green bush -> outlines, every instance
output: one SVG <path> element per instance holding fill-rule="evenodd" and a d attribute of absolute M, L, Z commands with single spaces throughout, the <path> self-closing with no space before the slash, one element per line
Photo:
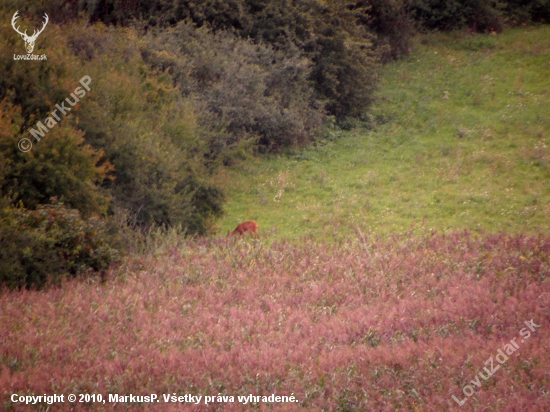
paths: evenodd
<path fill-rule="evenodd" d="M 82 276 L 91 273 L 100 273 L 106 270 L 110 263 L 117 258 L 117 252 L 108 245 L 109 238 L 104 221 L 98 218 L 83 220 L 77 210 L 66 208 L 63 204 L 41 205 L 35 210 L 7 206 L 3 198 L 4 207 L 0 210 L 0 268 L 0 283 L 11 288 L 40 288 L 50 284 L 58 284 L 65 278 Z"/>
<path fill-rule="evenodd" d="M 327 2 L 308 0 L 298 2 L 273 0 L 246 0 L 247 10 L 250 17 L 250 25 L 241 30 L 237 30 L 242 36 L 250 37 L 256 41 L 266 42 L 281 50 L 291 50 L 296 47 L 304 57 L 312 61 L 310 79 L 316 100 L 324 103 L 323 107 L 327 115 L 334 115 L 340 122 L 349 117 L 359 116 L 365 113 L 372 101 L 377 81 L 376 75 L 380 53 L 376 52 L 374 37 L 367 27 L 358 23 L 368 10 L 368 5 L 344 0 L 334 0 Z"/>
<path fill-rule="evenodd" d="M 177 194 L 181 195 L 184 203 L 180 207 L 187 211 L 186 216 L 186 224 L 185 228 L 187 233 L 199 234 L 204 235 L 211 224 L 214 218 L 221 216 L 223 211 L 221 206 L 225 197 L 222 191 L 216 187 L 193 176 L 189 177 L 179 182 L 175 190 Z"/>
<path fill-rule="evenodd" d="M 414 16 L 424 28 L 430 29 L 449 30 L 457 29 L 467 26 L 472 30 L 478 32 L 501 31 L 503 27 L 504 19 L 502 12 L 505 3 L 491 0 L 412 0 L 411 9 Z"/>
<path fill-rule="evenodd" d="M 210 181 L 213 168 L 206 160 L 212 133 L 199 127 L 194 98 L 183 99 L 169 74 L 151 70 L 140 55 L 140 41 L 134 30 L 77 23 L 49 27 L 43 44 L 36 44 L 47 53 L 49 59 L 40 65 L 14 64 L 10 47 L 20 46 L 16 34 L 7 21 L 0 29 L 14 45 L 1 44 L 0 85 L 0 194 L 8 196 L 17 204 L 22 201 L 25 208 L 34 209 L 55 196 L 69 208 L 79 210 L 85 218 L 94 215 L 106 216 L 124 208 L 131 224 L 145 230 L 153 225 L 181 227 L 189 233 L 196 231 L 203 233 L 210 227 L 213 213 L 221 213 L 223 195 L 212 197 L 220 204 L 208 211 L 196 206 L 193 193 L 175 190 L 178 184 L 191 176 L 201 182 L 199 186 L 211 192 L 215 186 Z M 38 142 L 34 141 L 32 151 L 23 154 L 16 145 L 21 137 L 30 137 L 28 129 L 47 116 L 55 105 L 68 97 L 84 74 L 91 77 L 91 91 Z"/>
<path fill-rule="evenodd" d="M 373 32 L 377 34 L 374 43 L 377 48 L 381 48 L 382 58 L 382 62 L 387 62 L 393 59 L 397 59 L 409 53 L 411 39 L 415 31 L 416 24 L 409 11 L 410 5 L 410 0 L 361 0 L 358 4 L 369 6 L 368 11 L 360 16 L 360 22 L 368 27 Z"/>
<path fill-rule="evenodd" d="M 26 208 L 35 209 L 40 204 L 48 203 L 51 197 L 56 197 L 71 208 L 78 209 L 85 217 L 106 212 L 108 204 L 108 195 L 98 186 L 106 177 L 111 168 L 110 162 L 102 161 L 102 152 L 94 150 L 84 142 L 83 133 L 72 128 L 67 121 L 53 127 L 38 143 L 27 133 L 18 133 L 22 121 L 20 108 L 12 106 L 5 98 L 0 104 L 0 196 L 10 196 L 14 204 L 22 203 Z M 32 139 L 33 147 L 28 153 L 19 151 L 18 140 L 24 137 Z"/>
<path fill-rule="evenodd" d="M 154 46 L 150 44 L 143 52 L 152 64 L 159 59 L 158 52 L 162 52 L 160 68 L 172 67 L 179 60 L 180 69 L 187 66 L 187 70 L 175 70 L 175 74 L 183 90 L 188 90 L 189 80 L 183 77 L 189 72 L 200 82 L 222 84 L 222 92 L 230 92 L 232 96 L 245 94 L 233 108 L 243 114 L 242 119 L 223 120 L 217 129 L 226 127 L 230 134 L 226 140 L 226 146 L 235 143 L 234 129 L 259 134 L 259 146 L 275 148 L 291 144 L 297 140 L 308 141 L 312 135 L 310 126 L 299 124 L 313 115 L 316 130 L 319 126 L 317 111 L 321 108 L 341 120 L 349 116 L 356 116 L 365 112 L 372 100 L 372 94 L 376 84 L 376 70 L 379 54 L 375 52 L 374 38 L 365 25 L 357 24 L 367 7 L 342 0 L 323 2 L 317 0 L 289 1 L 271 0 L 193 1 L 189 0 L 165 8 L 156 13 L 155 23 L 163 27 L 176 21 L 194 23 L 179 26 L 176 34 L 179 44 L 169 48 L 170 41 L 164 38 Z M 290 92 L 280 88 L 281 96 L 277 102 L 267 89 L 262 101 L 259 97 L 265 70 L 274 72 L 275 77 L 285 76 L 277 84 L 292 85 Z M 246 41 L 250 39 L 257 48 L 255 55 L 250 53 L 250 47 L 227 38 L 227 32 L 237 35 Z M 215 103 L 216 96 L 204 96 L 216 111 L 222 103 L 225 109 L 232 106 L 223 101 Z M 242 106 L 247 93 L 251 96 L 250 102 L 257 107 L 252 110 Z M 180 52 L 189 53 L 188 58 L 196 64 L 181 64 Z M 407 48 L 402 38 L 400 45 L 395 35 L 396 53 Z M 208 36 L 196 28 L 206 27 L 214 32 Z M 277 69 L 286 65 L 291 69 L 289 73 Z M 245 82 L 239 76 L 250 76 L 251 81 Z M 257 113 L 262 107 L 267 109 L 262 113 Z M 302 79 L 306 72 L 310 73 L 309 77 Z M 202 97 L 202 89 L 199 89 L 198 97 Z M 233 72 L 238 65 L 240 73 Z M 300 59 L 307 64 L 297 63 Z"/>
<path fill-rule="evenodd" d="M 365 113 L 373 98 L 373 94 L 377 84 L 377 72 L 379 57 L 374 49 L 372 38 L 363 26 L 357 24 L 358 16 L 362 13 L 347 11 L 339 1 L 329 7 L 323 8 L 318 11 L 319 19 L 316 23 L 314 36 L 306 45 L 305 50 L 312 59 L 314 63 L 311 76 L 318 98 L 326 101 L 325 108 L 329 115 L 334 115 L 340 123 L 348 117 L 358 117 Z"/>
<path fill-rule="evenodd" d="M 532 21 L 546 23 L 550 23 L 550 0 L 507 0 L 505 3 L 504 9 L 507 16 L 511 23 L 524 23 Z"/>
<path fill-rule="evenodd" d="M 310 81 L 311 61 L 303 56 L 295 46 L 281 51 L 266 45 L 257 44 L 226 32 L 214 33 L 205 28 L 197 29 L 182 23 L 176 29 L 149 37 L 144 58 L 159 71 L 167 71 L 172 75 L 184 98 L 194 98 L 200 124 L 207 133 L 207 151 L 204 158 L 209 162 L 219 158 L 225 164 L 232 164 L 234 155 L 238 156 L 241 148 L 247 145 L 251 150 L 255 146 L 262 150 L 276 150 L 281 147 L 294 145 L 312 140 L 322 121 L 323 113 L 313 96 L 314 92 Z"/>

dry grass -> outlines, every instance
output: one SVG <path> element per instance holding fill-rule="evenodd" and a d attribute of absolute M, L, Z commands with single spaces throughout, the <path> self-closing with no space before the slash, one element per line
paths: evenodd
<path fill-rule="evenodd" d="M 4 291 L 0 297 L 0 410 L 30 410 L 8 401 L 11 394 L 95 393 L 144 394 L 246 395 L 295 394 L 300 403 L 278 405 L 258 404 L 257 410 L 391 411 L 395 410 L 440 411 L 459 408 L 450 395 L 463 399 L 462 389 L 487 365 L 483 363 L 525 328 L 524 321 L 532 319 L 541 326 L 467 401 L 461 410 L 549 410 L 550 364 L 547 349 L 550 336 L 550 236 L 492 234 L 480 237 L 464 232 L 445 235 L 406 236 L 367 240 L 359 231 L 354 240 L 329 245 L 310 242 L 267 244 L 261 241 L 198 240 L 146 257 L 132 258 L 104 284 L 73 281 L 48 291 Z M 231 411 L 250 410 L 251 406 L 234 403 L 194 406 L 161 402 L 151 405 L 56 404 L 50 411 L 85 410 L 218 410 Z"/>

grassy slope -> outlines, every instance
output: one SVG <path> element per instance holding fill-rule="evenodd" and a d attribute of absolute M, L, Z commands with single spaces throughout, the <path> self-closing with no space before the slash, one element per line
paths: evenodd
<path fill-rule="evenodd" d="M 337 141 L 324 140 L 315 148 L 250 163 L 221 177 L 231 195 L 226 217 L 220 222 L 221 231 L 232 229 L 240 220 L 256 219 L 262 229 L 273 237 L 294 238 L 309 234 L 320 240 L 343 234 L 356 226 L 379 233 L 402 232 L 411 228 L 434 227 L 439 230 L 467 228 L 472 230 L 549 232 L 550 228 L 550 56 L 550 27 L 509 30 L 496 36 L 456 34 L 427 36 L 420 41 L 409 58 L 384 67 L 379 100 L 374 108 L 374 118 L 378 124 L 372 131 L 362 129 L 343 134 Z"/>
<path fill-rule="evenodd" d="M 0 410 L 111 411 L 267 411 L 346 411 L 549 410 L 550 268 L 550 240 L 549 236 L 504 233 L 471 237 L 467 232 L 441 235 L 372 237 L 348 236 L 345 242 L 301 242 L 227 241 L 219 238 L 167 243 L 155 253 L 131 258 L 106 283 L 75 281 L 44 291 L 1 291 L 0 296 Z M 380 102 L 376 112 L 393 118 L 370 133 L 354 132 L 322 147 L 261 163 L 250 164 L 230 177 L 235 192 L 224 229 L 245 218 L 256 218 L 265 229 L 278 228 L 273 237 L 309 234 L 328 239 L 333 231 L 322 233 L 326 225 L 341 221 L 340 232 L 356 223 L 380 233 L 404 230 L 427 214 L 427 225 L 440 227 L 474 227 L 477 222 L 487 229 L 543 230 L 548 212 L 548 151 L 541 145 L 548 132 L 548 76 L 533 80 L 532 71 L 543 75 L 549 56 L 530 53 L 547 44 L 549 29 L 512 31 L 500 37 L 476 37 L 451 46 L 431 37 L 409 60 L 388 67 L 384 88 L 389 99 Z M 207 408 L 181 403 L 130 404 L 58 404 L 53 407 L 43 404 L 28 407 L 10 402 L 10 394 L 146 394 L 241 395 L 296 394 L 299 403 L 278 405 L 210 404 Z M 520 346 L 487 381 L 476 374 L 513 338 Z M 542 326 L 527 340 L 518 335 L 529 319 Z M 517 75 L 506 81 L 493 73 L 498 68 Z M 476 392 L 467 399 L 462 391 L 467 384 Z M 475 52 L 480 41 L 495 47 Z M 507 43 L 516 51 L 516 57 L 503 49 Z M 451 396 L 466 400 L 460 409 Z M 458 139 L 459 127 L 464 129 L 464 138 Z M 459 83 L 457 72 L 466 77 Z M 430 57 L 419 62 L 422 53 Z"/>

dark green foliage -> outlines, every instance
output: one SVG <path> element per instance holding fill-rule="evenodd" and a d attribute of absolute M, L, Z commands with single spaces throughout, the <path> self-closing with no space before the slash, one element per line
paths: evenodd
<path fill-rule="evenodd" d="M 423 27 L 430 29 L 449 30 L 467 26 L 470 30 L 479 32 L 500 31 L 505 23 L 514 24 L 532 21 L 550 23 L 550 0 L 507 0 L 503 1 L 489 0 L 411 0 L 411 12 Z"/>
<path fill-rule="evenodd" d="M 296 59 L 305 59 L 312 62 L 310 84 L 300 84 L 297 89 L 305 95 L 293 114 L 293 120 L 289 120 L 287 113 L 276 116 L 272 113 L 248 118 L 266 124 L 250 126 L 250 121 L 235 121 L 229 128 L 245 129 L 260 136 L 258 141 L 262 147 L 276 148 L 297 142 L 295 130 L 303 127 L 295 123 L 301 118 L 309 118 L 302 109 L 308 105 L 316 111 L 321 108 L 341 119 L 363 113 L 371 102 L 376 79 L 375 75 L 377 55 L 374 51 L 373 36 L 369 35 L 366 26 L 358 24 L 358 20 L 365 12 L 365 6 L 352 5 L 342 0 L 333 1 L 326 4 L 316 0 L 234 0 L 230 1 L 210 0 L 206 1 L 182 1 L 165 8 L 146 24 L 164 27 L 177 21 L 190 21 L 199 27 L 206 26 L 219 36 L 223 31 L 233 33 L 244 39 L 251 39 L 256 45 L 267 44 L 280 54 L 272 57 L 275 62 L 296 66 Z M 272 64 L 265 57 L 265 49 L 235 57 L 236 50 L 227 49 L 228 40 L 222 45 L 219 40 L 180 25 L 178 29 L 180 46 L 185 51 L 192 49 L 202 54 L 202 60 L 192 72 L 197 80 L 208 82 L 223 80 L 224 73 L 223 68 L 213 67 L 220 63 L 246 66 L 259 64 L 263 71 L 270 71 Z M 247 85 L 230 85 L 234 95 L 245 93 Z M 277 101 L 263 104 L 254 95 L 250 101 L 265 107 L 278 107 Z M 298 133 L 302 142 L 312 139 L 308 127 Z M 308 88 L 315 90 L 316 100 L 326 102 L 324 106 L 312 101 Z M 144 57 L 150 60 L 156 49 L 149 47 L 144 51 Z M 283 135 L 289 127 L 293 130 L 288 137 L 274 139 L 272 134 Z M 210 41 L 216 51 L 200 48 Z M 164 58 L 161 67 L 172 65 Z M 201 44 L 198 48 L 190 46 L 194 41 Z M 261 87 L 253 89 L 252 93 L 258 93 Z M 226 141 L 230 145 L 239 138 Z M 264 60 L 258 63 L 252 61 L 259 59 Z M 177 53 L 175 48 L 171 48 L 172 53 Z M 296 95 L 293 100 L 300 100 Z"/>
<path fill-rule="evenodd" d="M 13 204 L 22 203 L 26 208 L 35 209 L 41 204 L 49 203 L 50 198 L 54 197 L 65 203 L 71 208 L 78 209 L 85 217 L 106 212 L 109 196 L 97 186 L 105 179 L 112 166 L 108 163 L 101 161 L 102 153 L 94 150 L 83 141 L 82 133 L 74 130 L 65 124 L 57 125 L 39 142 L 35 142 L 33 149 L 27 153 L 21 152 L 18 147 L 18 139 L 31 136 L 26 133 L 16 133 L 22 121 L 19 110 L 5 101 L 0 103 L 0 196 L 10 196 Z"/>
<path fill-rule="evenodd" d="M 249 24 L 249 20 L 245 8 L 245 2 L 241 0 L 181 0 L 175 7 L 175 11 L 174 16 L 177 21 L 188 19 L 200 27 L 207 23 L 211 29 L 218 30 L 233 30 L 231 29 L 241 30 Z"/>
<path fill-rule="evenodd" d="M 245 9 L 249 15 L 248 25 L 236 31 L 242 36 L 273 45 L 277 49 L 283 51 L 285 58 L 293 57 L 298 53 L 312 62 L 310 78 L 317 100 L 325 102 L 324 108 L 327 113 L 335 116 L 340 120 L 363 113 L 372 101 L 372 95 L 376 82 L 376 66 L 377 58 L 372 42 L 373 38 L 363 25 L 358 24 L 358 20 L 365 12 L 365 7 L 358 5 L 350 6 L 349 2 L 338 0 L 325 4 L 312 0 L 293 1 L 247 0 Z"/>
<path fill-rule="evenodd" d="M 505 3 L 504 9 L 509 19 L 514 23 L 525 23 L 530 21 L 546 23 L 550 23 L 550 0 L 507 0 Z"/>
<path fill-rule="evenodd" d="M 283 51 L 249 41 L 225 32 L 213 33 L 205 28 L 194 30 L 191 36 L 192 26 L 181 24 L 175 29 L 149 38 L 148 52 L 144 54 L 145 59 L 158 70 L 170 72 L 184 97 L 195 96 L 195 106 L 199 112 L 199 121 L 207 133 L 205 160 L 210 163 L 219 160 L 224 164 L 230 164 L 241 155 L 243 149 L 247 147 L 249 152 L 256 145 L 259 149 L 276 150 L 281 147 L 304 143 L 312 139 L 322 120 L 321 106 L 315 99 L 309 78 L 311 71 L 311 63 L 295 46 Z"/>
<path fill-rule="evenodd" d="M 209 223 L 213 219 L 220 216 L 223 212 L 221 205 L 224 199 L 223 193 L 220 189 L 205 182 L 202 182 L 194 177 L 190 176 L 177 184 L 175 191 L 181 196 L 185 203 L 181 205 L 182 209 L 189 211 L 186 222 L 186 230 L 190 233 L 205 234 L 208 228 L 204 223 Z"/>
<path fill-rule="evenodd" d="M 214 212 L 195 207 L 191 192 L 176 192 L 176 184 L 189 176 L 197 177 L 204 188 L 212 189 L 208 175 L 214 168 L 207 169 L 205 158 L 210 153 L 206 143 L 214 135 L 207 130 L 200 130 L 196 117 L 196 110 L 190 101 L 183 100 L 169 75 L 162 73 L 155 75 L 143 61 L 132 33 L 123 34 L 100 24 L 85 27 L 80 24 L 67 25 L 61 30 L 52 25 L 39 47 L 48 54 L 49 60 L 38 64 L 16 61 L 11 58 L 14 48 L 23 46 L 9 23 L 0 27 L 10 40 L 14 37 L 12 46 L 0 46 L 0 55 L 4 56 L 0 86 L 0 99 L 4 99 L 1 107 L 0 146 L 2 153 L 0 176 L 0 194 L 10 196 L 14 205 L 21 201 L 25 207 L 33 209 L 55 197 L 71 208 L 79 210 L 84 217 L 109 214 L 117 210 L 126 210 L 131 225 L 146 229 L 153 225 L 181 227 L 189 233 L 196 231 L 203 233 L 210 227 L 212 217 L 221 213 L 221 196 L 213 197 L 210 202 L 219 201 Z M 39 141 L 34 141 L 28 130 L 50 113 L 56 103 L 63 101 L 74 90 L 84 73 L 92 78 L 91 91 Z M 20 138 L 32 138 L 34 147 L 27 153 L 20 152 L 16 144 Z"/>
<path fill-rule="evenodd" d="M 373 52 L 372 45 L 366 33 L 361 33 L 359 28 L 347 12 L 342 16 L 329 14 L 324 24 L 320 24 L 316 38 L 309 43 L 306 49 L 312 56 L 314 64 L 311 77 L 319 98 L 326 99 L 326 107 L 328 114 L 334 115 L 340 121 L 350 116 L 359 116 L 363 114 L 372 100 L 377 77 L 376 78 L 377 59 Z M 348 29 L 352 30 L 351 34 Z"/>
<path fill-rule="evenodd" d="M 431 29 L 451 30 L 467 26 L 474 31 L 499 31 L 502 29 L 503 21 L 501 10 L 503 3 L 493 0 L 412 0 L 411 8 L 414 16 L 419 20 L 424 27 Z"/>
<path fill-rule="evenodd" d="M 69 3 L 59 0 L 50 0 L 41 5 L 26 5 L 27 9 L 40 13 L 55 10 L 54 21 L 64 22 L 77 17 L 79 12 L 84 12 L 92 22 L 99 21 L 109 24 L 127 24 L 140 18 L 148 27 L 173 25 L 180 21 L 187 19 L 201 25 L 206 24 L 215 29 L 244 31 L 254 38 L 261 37 L 271 43 L 278 42 L 289 34 L 304 34 L 308 12 L 319 3 L 312 0 L 277 1 L 269 0 L 204 0 L 124 0 L 120 1 L 108 0 L 91 0 Z M 550 22 L 550 0 L 544 0 L 360 0 L 340 3 L 342 7 L 352 8 L 365 5 L 371 7 L 368 13 L 372 18 L 369 27 L 399 49 L 399 41 L 393 42 L 399 35 L 388 25 L 393 22 L 400 32 L 406 32 L 410 30 L 409 22 L 412 11 L 423 27 L 447 30 L 467 25 L 473 29 L 481 30 L 496 29 L 499 22 Z M 289 25 L 289 21 L 295 21 L 295 25 Z M 337 0 L 328 4 L 339 4 Z"/>
<path fill-rule="evenodd" d="M 4 205 L 0 211 L 0 271 L 0 285 L 5 285 L 12 289 L 24 287 L 31 288 L 39 288 L 49 284 L 59 284 L 64 278 L 80 276 L 91 271 L 103 272 L 118 254 L 107 245 L 109 240 L 104 222 L 98 218 L 83 220 L 77 210 L 67 208 L 61 204 L 39 206 L 36 210 L 8 207 L 3 199 Z"/>
<path fill-rule="evenodd" d="M 277 48 L 285 49 L 291 44 L 303 50 L 307 42 L 314 38 L 314 32 L 318 18 L 325 7 L 321 7 L 320 3 L 314 0 L 283 0 L 279 1 L 265 0 L 245 0 L 247 14 L 250 18 L 245 22 L 249 23 L 239 32 L 243 37 L 247 37 L 270 44 Z"/>
<path fill-rule="evenodd" d="M 326 4 L 316 1 L 269 1 L 247 0 L 253 23 L 244 34 L 253 38 L 270 43 L 283 50 L 289 50 L 291 45 L 298 48 L 303 56 L 312 61 L 310 80 L 315 91 L 317 100 L 324 102 L 324 108 L 327 114 L 335 116 L 340 121 L 350 116 L 357 116 L 363 114 L 371 102 L 376 82 L 376 72 L 378 56 L 374 49 L 373 37 L 363 25 L 358 24 L 360 17 L 365 14 L 366 8 L 359 4 L 354 5 L 342 0 L 334 0 Z"/>
<path fill-rule="evenodd" d="M 357 4 L 368 7 L 367 11 L 361 14 L 359 19 L 361 23 L 365 25 L 377 35 L 373 43 L 379 48 L 381 48 L 382 60 L 386 62 L 393 59 L 397 59 L 410 52 L 410 40 L 415 31 L 416 24 L 410 13 L 410 0 L 361 0 Z"/>

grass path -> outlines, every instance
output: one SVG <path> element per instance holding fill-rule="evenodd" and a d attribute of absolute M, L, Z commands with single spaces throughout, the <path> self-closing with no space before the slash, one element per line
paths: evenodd
<path fill-rule="evenodd" d="M 293 151 L 280 156 L 255 159 L 218 177 L 230 195 L 226 216 L 219 223 L 219 231 L 224 233 L 243 220 L 254 219 L 259 222 L 261 231 L 273 238 L 298 238 L 311 235 L 320 240 L 340 238 L 358 226 L 363 231 L 385 234 L 434 228 L 439 231 L 465 228 L 476 231 L 546 232 L 550 230 L 550 45 L 550 27 L 512 29 L 498 35 L 437 34 L 419 38 L 413 53 L 406 59 L 383 67 L 379 98 L 366 125 L 348 132 L 332 131 L 319 140 L 316 147 Z"/>

